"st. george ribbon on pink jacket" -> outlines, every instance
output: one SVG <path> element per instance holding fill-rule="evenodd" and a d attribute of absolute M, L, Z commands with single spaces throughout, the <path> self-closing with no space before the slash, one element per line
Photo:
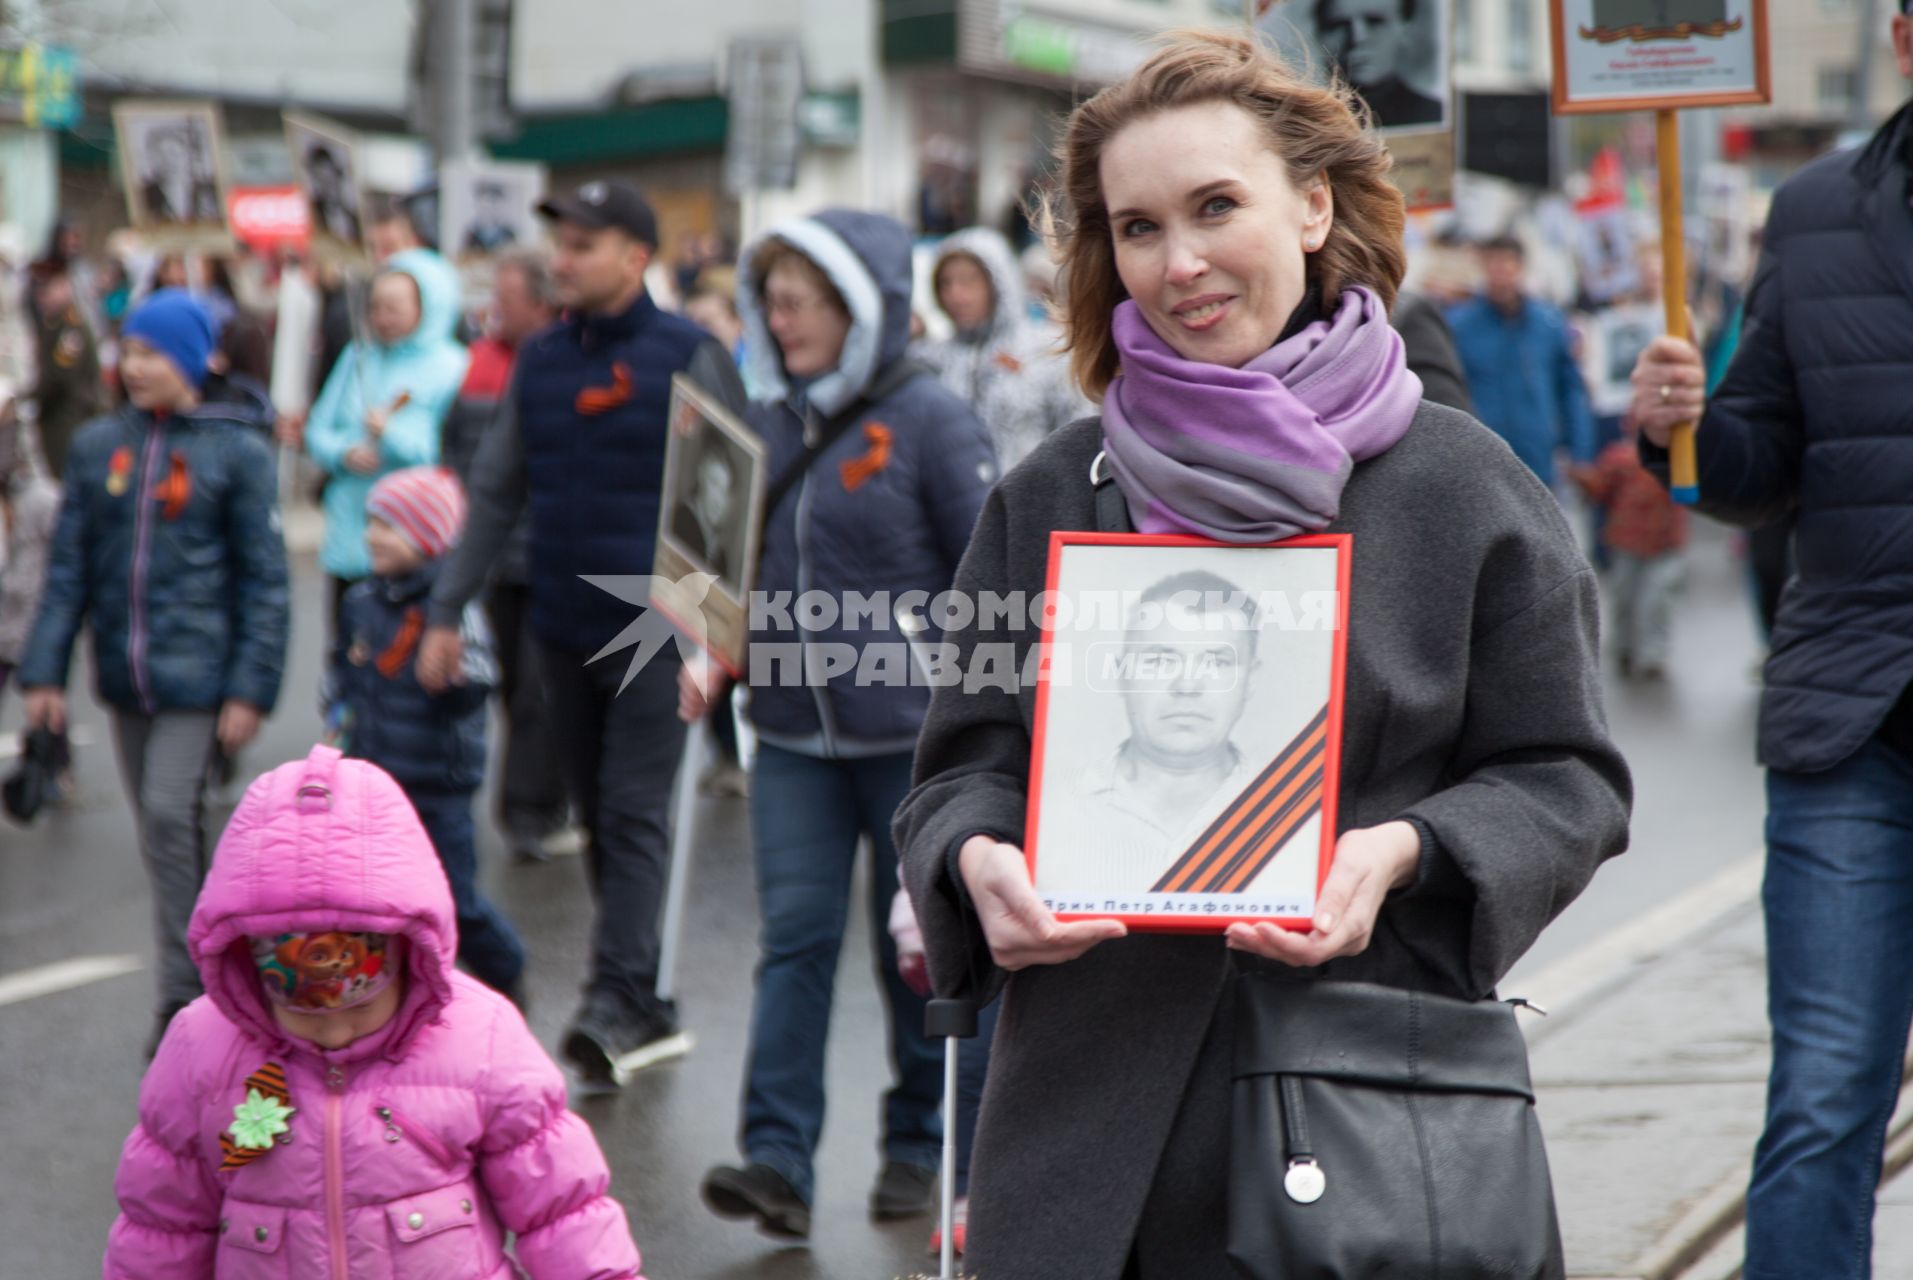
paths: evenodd
<path fill-rule="evenodd" d="M 272 770 L 251 785 L 221 840 L 191 923 L 188 939 L 208 992 L 175 1017 L 141 1088 L 138 1123 L 125 1144 L 115 1184 L 121 1212 L 111 1229 L 103 1266 L 104 1280 L 514 1280 L 522 1268 L 535 1280 L 639 1280 L 640 1259 L 622 1207 L 607 1194 L 610 1172 L 592 1131 L 567 1106 L 564 1079 L 510 1002 L 452 967 L 456 940 L 452 897 L 434 849 L 399 786 L 375 767 L 321 746 L 304 761 Z M 333 929 L 404 935 L 408 986 L 398 1013 L 384 1029 L 334 1052 L 288 1036 L 272 1018 L 246 937 Z M 253 1076 L 270 1064 L 281 1067 L 291 1116 L 274 1146 L 223 1173 L 221 1145 Z M 517 1267 L 504 1251 L 505 1232 L 514 1233 Z"/>

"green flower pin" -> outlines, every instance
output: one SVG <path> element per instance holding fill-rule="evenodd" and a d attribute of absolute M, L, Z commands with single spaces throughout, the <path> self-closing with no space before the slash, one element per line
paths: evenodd
<path fill-rule="evenodd" d="M 245 1100 L 235 1106 L 231 1133 L 235 1144 L 243 1148 L 259 1150 L 272 1148 L 275 1135 L 289 1131 L 288 1119 L 296 1112 L 276 1098 L 262 1094 L 257 1088 L 249 1089 Z"/>

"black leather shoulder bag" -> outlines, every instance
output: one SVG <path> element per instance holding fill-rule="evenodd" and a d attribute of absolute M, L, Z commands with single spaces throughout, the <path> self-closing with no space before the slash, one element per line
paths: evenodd
<path fill-rule="evenodd" d="M 1565 1269 L 1549 1172 L 1530 1079 L 1526 1045 L 1510 1002 L 1463 1000 L 1370 984 L 1287 980 L 1244 969 L 1236 985 L 1228 1251 L 1244 1280 L 1561 1280 Z"/>

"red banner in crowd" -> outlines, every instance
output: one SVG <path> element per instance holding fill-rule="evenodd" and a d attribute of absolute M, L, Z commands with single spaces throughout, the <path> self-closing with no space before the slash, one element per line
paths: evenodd
<path fill-rule="evenodd" d="M 230 223 L 236 238 L 256 250 L 268 252 L 282 248 L 305 250 L 309 239 L 309 220 L 308 203 L 301 189 L 295 185 L 264 187 L 234 187 L 229 194 Z"/>

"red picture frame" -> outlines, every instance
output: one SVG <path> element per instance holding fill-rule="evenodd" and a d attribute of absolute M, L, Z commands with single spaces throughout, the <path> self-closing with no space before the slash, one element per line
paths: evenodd
<path fill-rule="evenodd" d="M 1551 100 L 1554 115 L 1591 114 L 1769 104 L 1772 100 L 1772 73 L 1767 0 L 1750 0 L 1745 18 L 1749 26 L 1754 60 L 1754 87 L 1745 91 L 1650 94 L 1625 97 L 1575 98 L 1572 94 L 1566 31 L 1568 21 L 1564 0 L 1549 0 L 1550 46 L 1552 59 Z M 1713 32 L 1682 26 L 1680 36 L 1672 32 L 1642 32 L 1639 38 L 1650 40 L 1711 36 Z"/>
<path fill-rule="evenodd" d="M 1348 534 L 1305 535 L 1267 544 L 1228 544 L 1195 537 L 1067 531 L 1051 532 L 1045 590 L 1053 601 L 1061 590 L 1064 554 L 1071 547 L 1195 548 L 1250 556 L 1295 549 L 1333 549 L 1336 553 L 1332 631 L 1326 712 L 1319 728 L 1312 724 L 1309 731 L 1321 734 L 1320 843 L 1312 889 L 1317 899 L 1334 855 L 1346 678 L 1348 607 L 1354 539 Z M 1313 911 L 1273 914 L 1224 909 L 1239 891 L 1204 895 L 1218 900 L 1213 907 L 1179 910 L 1074 909 L 1067 896 L 1046 901 L 1059 920 L 1117 919 L 1136 932 L 1220 933 L 1233 923 L 1274 923 L 1297 931 L 1311 928 Z M 1053 614 L 1045 615 L 1041 632 L 1036 700 L 1025 829 L 1025 856 L 1033 884 L 1041 885 L 1041 817 L 1054 695 L 1050 674 L 1057 636 Z M 1164 880 L 1191 857 L 1230 812 L 1250 796 L 1245 790 L 1190 849 L 1179 857 Z M 1279 754 L 1269 768 L 1272 773 L 1283 757 Z M 1239 834 L 1231 847 L 1241 849 Z"/>

